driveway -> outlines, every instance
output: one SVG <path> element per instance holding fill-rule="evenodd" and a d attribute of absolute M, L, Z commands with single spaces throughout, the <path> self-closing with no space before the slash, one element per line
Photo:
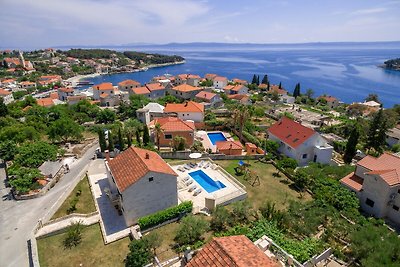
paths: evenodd
<path fill-rule="evenodd" d="M 70 167 L 70 172 L 65 175 L 47 194 L 39 198 L 23 201 L 7 200 L 3 199 L 0 203 L 0 265 L 6 267 L 20 267 L 29 266 L 31 263 L 28 257 L 28 241 L 35 226 L 39 219 L 46 215 L 59 198 L 62 196 L 66 189 L 72 185 L 76 180 L 81 178 L 81 176 L 86 170 L 89 164 L 97 146 L 95 145 L 86 152 L 83 157 L 73 163 Z M 2 187 L 0 188 L 2 195 L 9 190 Z M 4 179 L 2 178 L 2 184 Z"/>

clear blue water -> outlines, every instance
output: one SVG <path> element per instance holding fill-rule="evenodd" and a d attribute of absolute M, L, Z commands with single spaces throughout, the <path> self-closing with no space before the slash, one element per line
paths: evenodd
<path fill-rule="evenodd" d="M 213 47 L 209 45 L 203 47 L 200 45 L 184 47 L 179 46 L 149 47 L 124 48 L 124 50 L 135 50 L 168 54 L 178 54 L 186 58 L 186 64 L 150 69 L 145 72 L 116 74 L 97 77 L 88 80 L 98 83 L 107 81 L 115 84 L 126 79 L 132 79 L 145 83 L 155 76 L 167 73 L 174 75 L 182 73 L 194 73 L 202 76 L 207 73 L 215 73 L 231 78 L 252 79 L 253 74 L 260 75 L 260 80 L 264 74 L 268 74 L 271 82 L 277 84 L 281 81 L 284 88 L 292 93 L 296 83 L 300 82 L 302 93 L 309 88 L 314 90 L 316 96 L 327 94 L 335 96 L 347 103 L 351 103 L 355 101 L 362 101 L 370 93 L 378 94 L 385 107 L 391 107 L 395 104 L 400 104 L 400 71 L 387 70 L 377 67 L 387 59 L 400 57 L 400 44 L 378 43 L 376 44 L 332 44 L 288 45 L 244 46 L 231 48 L 222 46 Z"/>
<path fill-rule="evenodd" d="M 227 140 L 223 134 L 224 133 L 218 132 L 214 132 L 216 133 L 207 133 L 208 136 L 210 140 L 213 145 L 216 145 L 216 142 L 221 141 L 225 141 Z"/>
<path fill-rule="evenodd" d="M 226 187 L 223 183 L 219 181 L 215 181 L 212 179 L 205 173 L 201 170 L 197 170 L 188 174 L 209 193 L 211 193 L 218 190 Z"/>

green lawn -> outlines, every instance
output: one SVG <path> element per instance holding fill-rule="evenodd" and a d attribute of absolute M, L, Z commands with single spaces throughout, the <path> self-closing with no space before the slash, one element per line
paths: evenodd
<path fill-rule="evenodd" d="M 266 201 L 270 201 L 276 204 L 276 208 L 283 209 L 287 207 L 290 201 L 309 201 L 312 197 L 306 193 L 301 194 L 293 188 L 292 183 L 285 175 L 281 174 L 281 177 L 274 177 L 273 174 L 277 172 L 276 168 L 273 165 L 253 160 L 248 161 L 251 165 L 250 169 L 254 174 L 259 176 L 260 181 L 260 185 L 256 185 L 252 186 L 253 179 L 245 180 L 243 175 L 236 175 L 234 168 L 238 165 L 238 160 L 219 160 L 221 161 L 214 161 L 226 170 L 243 184 L 246 186 L 246 190 L 248 194 L 248 198 L 255 208 L 259 207 Z"/>
<path fill-rule="evenodd" d="M 174 222 L 161 227 L 151 231 L 156 233 L 161 237 L 162 241 L 160 245 L 157 249 L 156 252 L 157 256 L 161 262 L 175 257 L 178 256 L 178 255 L 174 249 L 175 242 L 174 240 L 176 231 L 179 225 L 177 222 Z"/>
<path fill-rule="evenodd" d="M 51 219 L 62 217 L 68 214 L 68 209 L 69 209 L 74 198 L 76 197 L 78 200 L 76 204 L 76 209 L 74 213 L 86 214 L 97 211 L 96 210 L 94 202 L 91 192 L 87 176 L 80 181 L 71 193 L 56 212 Z M 78 197 L 77 193 L 80 189 L 81 193 Z"/>
<path fill-rule="evenodd" d="M 128 246 L 130 242 L 129 238 L 127 237 L 118 241 L 105 245 L 104 244 L 99 224 L 94 224 L 94 225 L 86 227 L 82 230 L 82 241 L 78 246 L 71 249 L 64 248 L 63 243 L 66 234 L 64 233 L 37 240 L 39 259 L 41 267 L 52 266 L 58 266 L 56 267 L 69 266 L 124 266 L 124 260 L 129 250 Z"/>

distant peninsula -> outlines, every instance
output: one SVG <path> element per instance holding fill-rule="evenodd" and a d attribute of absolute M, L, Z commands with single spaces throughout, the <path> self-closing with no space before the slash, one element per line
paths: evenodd
<path fill-rule="evenodd" d="M 384 62 L 384 65 L 382 65 L 383 68 L 391 70 L 395 70 L 400 71 L 400 58 L 395 58 L 397 59 L 391 59 Z"/>

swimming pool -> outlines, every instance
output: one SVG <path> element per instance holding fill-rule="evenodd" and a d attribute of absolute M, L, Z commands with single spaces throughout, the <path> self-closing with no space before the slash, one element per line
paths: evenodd
<path fill-rule="evenodd" d="M 221 141 L 225 141 L 227 140 L 222 132 L 213 132 L 211 133 L 207 133 L 208 136 L 210 140 L 213 145 L 216 145 L 216 142 Z"/>
<path fill-rule="evenodd" d="M 188 174 L 198 183 L 209 193 L 211 193 L 218 190 L 226 187 L 223 183 L 219 181 L 215 181 L 212 179 L 205 173 L 201 170 L 197 170 Z"/>

